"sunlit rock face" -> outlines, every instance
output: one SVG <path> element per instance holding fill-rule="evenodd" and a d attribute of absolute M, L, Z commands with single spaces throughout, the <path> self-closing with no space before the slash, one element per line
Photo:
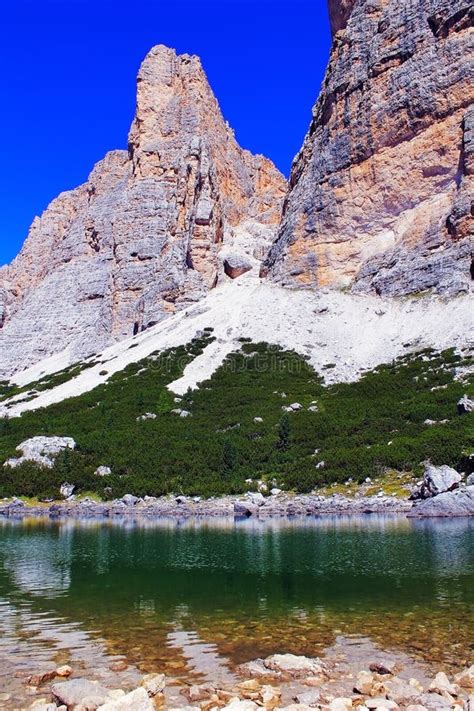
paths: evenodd
<path fill-rule="evenodd" d="M 253 227 L 260 241 L 263 224 L 267 228 L 268 248 L 279 222 L 286 181 L 270 161 L 240 148 L 222 115 L 197 56 L 177 55 L 173 50 L 157 45 L 146 57 L 138 73 L 136 114 L 129 135 L 128 151 L 113 151 L 97 164 L 85 184 L 56 198 L 39 219 L 35 218 L 23 248 L 12 264 L 0 270 L 0 373 L 9 374 L 70 346 L 72 362 L 159 321 L 168 314 L 203 296 L 224 272 L 219 254 L 227 235 L 244 223 L 251 239 Z"/>
<path fill-rule="evenodd" d="M 278 237 L 261 271 L 280 283 L 296 286 L 351 286 L 356 291 L 395 295 L 431 289 L 449 295 L 469 290 L 473 231 L 474 112 L 471 107 L 474 97 L 472 70 L 473 16 L 472 4 L 463 0 L 328 0 L 334 37 L 329 66 L 305 142 L 293 165 L 288 196 Z"/>

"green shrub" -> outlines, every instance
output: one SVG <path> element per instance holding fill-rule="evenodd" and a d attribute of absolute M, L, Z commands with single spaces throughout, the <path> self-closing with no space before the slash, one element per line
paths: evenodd
<path fill-rule="evenodd" d="M 211 378 L 183 396 L 180 406 L 192 412 L 192 418 L 180 418 L 170 412 L 176 405 L 167 385 L 181 376 L 185 366 L 213 340 L 209 329 L 187 345 L 156 354 L 130 365 L 90 392 L 16 418 L 0 420 L 0 463 L 15 455 L 15 446 L 28 437 L 42 434 L 72 436 L 77 442 L 77 451 L 59 456 L 53 469 L 42 470 L 29 464 L 13 469 L 0 466 L 0 496 L 22 495 L 56 497 L 64 480 L 74 484 L 79 492 L 88 490 L 112 499 L 127 493 L 158 495 L 174 492 L 206 496 L 246 491 L 245 480 L 266 477 L 269 471 L 285 488 L 304 491 L 352 477 L 356 482 L 378 474 L 388 467 L 404 471 L 417 470 L 422 460 L 429 458 L 436 464 L 446 463 L 467 472 L 468 455 L 474 447 L 473 415 L 457 416 L 456 403 L 464 392 L 473 393 L 472 385 L 453 380 L 454 367 L 469 361 L 450 350 L 442 354 L 431 351 L 408 355 L 365 374 L 359 381 L 324 387 L 320 376 L 296 353 L 263 343 L 241 343 L 241 350 L 229 355 Z M 62 382 L 83 366 L 78 366 L 50 377 L 48 382 Z M 304 405 L 301 411 L 282 414 L 282 404 L 297 401 Z M 93 474 L 98 465 L 110 465 L 113 475 L 99 478 Z M 449 420 L 445 423 L 427 427 L 424 419 Z M 157 413 L 156 419 L 136 420 L 147 411 Z M 306 409 L 317 398 L 318 412 Z"/>

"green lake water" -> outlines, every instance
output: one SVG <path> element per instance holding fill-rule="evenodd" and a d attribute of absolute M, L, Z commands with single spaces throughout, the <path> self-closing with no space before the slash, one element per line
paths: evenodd
<path fill-rule="evenodd" d="M 201 672 L 203 664 L 222 671 L 242 662 L 276 652 L 318 655 L 340 636 L 364 636 L 385 649 L 401 651 L 445 669 L 461 666 L 472 658 L 474 649 L 474 520 L 424 521 L 367 516 L 359 518 L 327 518 L 261 523 L 257 521 L 160 522 L 52 522 L 46 521 L 0 522 L 0 657 L 4 675 L 23 665 L 26 656 L 29 665 L 52 659 L 56 662 L 70 661 L 82 653 L 93 665 L 95 657 L 124 658 L 144 671 L 159 669 L 184 681 Z"/>

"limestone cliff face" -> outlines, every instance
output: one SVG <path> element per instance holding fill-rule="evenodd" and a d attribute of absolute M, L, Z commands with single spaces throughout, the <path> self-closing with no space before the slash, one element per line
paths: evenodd
<path fill-rule="evenodd" d="M 203 296 L 224 273 L 220 251 L 236 232 L 246 234 L 246 243 L 260 255 L 272 238 L 280 217 L 286 182 L 270 161 L 241 149 L 221 113 L 197 56 L 177 55 L 173 50 L 158 45 L 148 54 L 139 71 L 136 115 L 129 134 L 129 151 L 113 151 L 97 164 L 85 184 L 56 198 L 40 218 L 35 218 L 23 248 L 12 264 L 0 270 L 0 372 L 7 374 L 69 347 L 73 361 L 161 320 L 164 316 Z"/>
<path fill-rule="evenodd" d="M 281 229 L 261 272 L 278 281 L 297 286 L 351 286 L 356 291 L 374 291 L 381 294 L 402 294 L 430 289 L 450 295 L 469 289 L 473 225 L 474 98 L 472 4 L 466 0 L 329 0 L 333 45 L 327 72 L 305 142 L 293 165 Z"/>

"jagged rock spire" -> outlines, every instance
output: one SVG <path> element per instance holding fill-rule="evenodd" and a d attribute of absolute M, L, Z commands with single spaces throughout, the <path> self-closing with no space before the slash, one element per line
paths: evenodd
<path fill-rule="evenodd" d="M 286 187 L 285 180 L 269 160 L 241 149 L 223 117 L 198 58 L 158 45 L 149 52 L 139 71 L 137 85 L 137 108 L 129 136 L 128 151 L 113 151 L 97 164 L 85 184 L 56 198 L 39 219 L 35 218 L 23 248 L 12 264 L 0 270 L 0 333 L 2 356 L 0 371 L 6 374 L 69 347 L 73 361 L 112 342 L 149 326 L 206 293 L 224 273 L 220 252 L 227 234 L 244 223 L 264 225 L 266 240 L 270 240 L 280 217 L 281 204 Z"/>

